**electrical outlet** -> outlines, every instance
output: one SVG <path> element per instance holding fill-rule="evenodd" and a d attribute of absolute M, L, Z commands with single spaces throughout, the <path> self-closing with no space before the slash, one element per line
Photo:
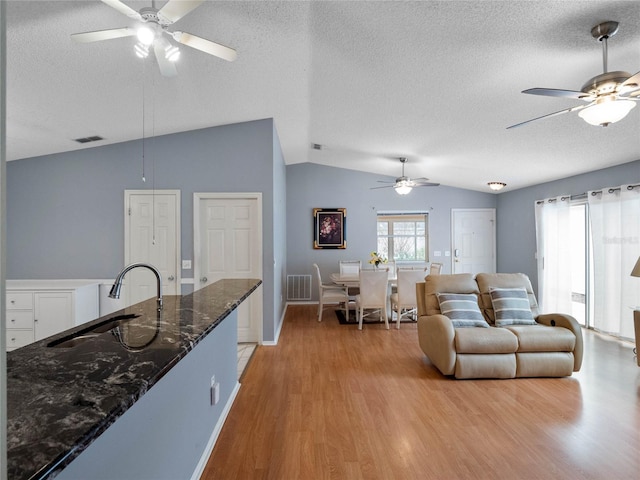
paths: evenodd
<path fill-rule="evenodd" d="M 211 378 L 210 387 L 210 402 L 212 406 L 217 404 L 219 400 L 219 385 L 215 380 L 215 376 L 214 374 Z M 215 391 L 218 390 L 217 392 Z"/>
<path fill-rule="evenodd" d="M 215 383 L 213 387 L 213 401 L 214 399 L 213 405 L 215 405 L 219 402 L 220 398 L 220 385 L 219 383 Z"/>
<path fill-rule="evenodd" d="M 182 260 L 182 269 L 183 269 L 187 270 L 192 268 L 192 264 L 191 260 Z"/>

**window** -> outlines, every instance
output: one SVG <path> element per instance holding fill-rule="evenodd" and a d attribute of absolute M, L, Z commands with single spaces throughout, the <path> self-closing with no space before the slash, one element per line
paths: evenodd
<path fill-rule="evenodd" d="M 428 215 L 424 213 L 413 213 L 409 214 L 378 214 L 377 219 L 377 252 L 390 260 L 398 262 L 423 262 L 428 261 L 428 242 L 427 225 Z"/>

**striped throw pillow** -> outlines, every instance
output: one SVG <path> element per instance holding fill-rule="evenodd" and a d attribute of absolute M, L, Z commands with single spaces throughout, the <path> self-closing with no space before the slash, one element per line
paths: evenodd
<path fill-rule="evenodd" d="M 477 296 L 472 294 L 436 293 L 440 308 L 441 313 L 450 319 L 454 327 L 489 327 L 478 306 Z"/>
<path fill-rule="evenodd" d="M 522 325 L 535 325 L 536 323 L 530 308 L 529 299 L 525 288 L 490 288 L 490 295 L 495 315 L 495 326 Z"/>

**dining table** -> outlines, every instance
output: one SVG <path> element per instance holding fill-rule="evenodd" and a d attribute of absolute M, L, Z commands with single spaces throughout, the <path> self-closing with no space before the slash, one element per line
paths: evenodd
<path fill-rule="evenodd" d="M 330 276 L 331 281 L 336 284 L 351 288 L 359 287 L 359 275 L 344 275 L 337 272 L 335 273 L 331 273 Z M 388 280 L 390 285 L 393 286 L 397 283 L 397 275 L 393 272 L 390 271 Z"/>

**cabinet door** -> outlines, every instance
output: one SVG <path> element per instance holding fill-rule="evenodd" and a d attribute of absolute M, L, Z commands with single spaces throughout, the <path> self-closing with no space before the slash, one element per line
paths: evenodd
<path fill-rule="evenodd" d="M 34 295 L 34 315 L 35 341 L 37 341 L 73 327 L 73 319 L 72 292 L 36 292 Z"/>

